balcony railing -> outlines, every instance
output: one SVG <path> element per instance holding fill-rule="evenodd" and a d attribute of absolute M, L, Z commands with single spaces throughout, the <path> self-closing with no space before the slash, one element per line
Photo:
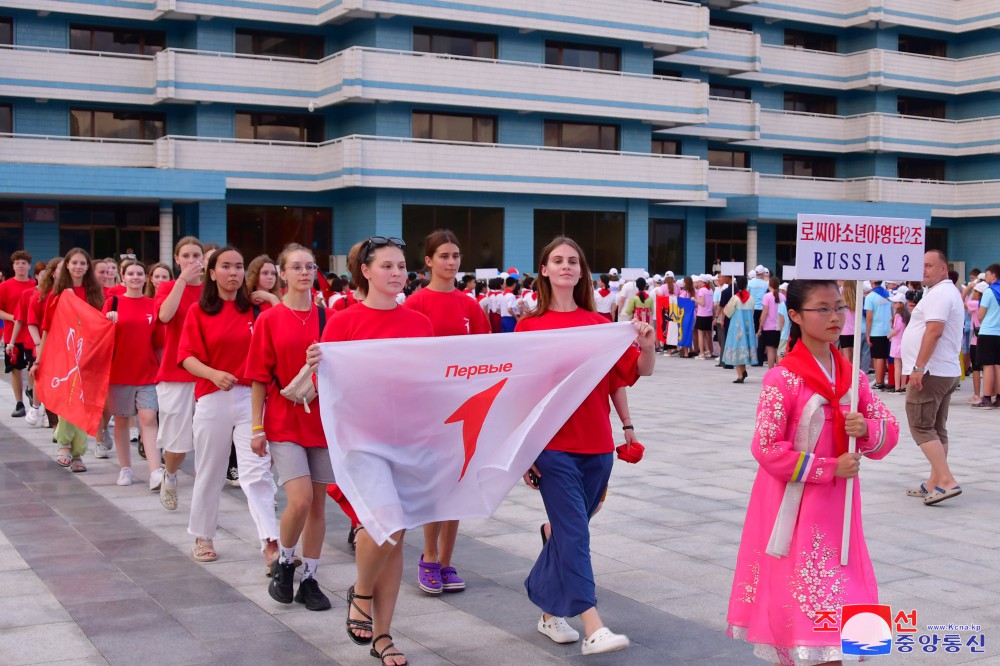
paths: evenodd
<path fill-rule="evenodd" d="M 897 25 L 943 32 L 960 33 L 1000 26 L 1000 17 L 992 0 L 813 0 L 805 3 L 795 0 L 771 0 L 761 5 L 749 5 L 736 10 L 742 13 L 764 16 L 770 19 L 782 19 L 842 28 L 868 26 L 878 22 L 884 27 Z"/>
<path fill-rule="evenodd" d="M 711 73 L 726 75 L 738 72 L 757 71 L 760 67 L 761 60 L 760 53 L 761 44 L 760 35 L 754 32 L 713 26 L 709 30 L 708 45 L 702 49 L 694 49 L 659 58 L 661 62 L 676 64 L 696 65 Z"/>
<path fill-rule="evenodd" d="M 759 104 L 746 100 L 710 96 L 708 104 L 708 122 L 700 125 L 681 126 L 658 131 L 656 136 L 667 135 L 696 136 L 721 141 L 749 141 L 757 139 L 760 133 L 761 112 Z"/>

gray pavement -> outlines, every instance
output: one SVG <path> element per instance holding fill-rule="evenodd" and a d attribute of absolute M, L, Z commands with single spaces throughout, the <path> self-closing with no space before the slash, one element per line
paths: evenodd
<path fill-rule="evenodd" d="M 455 560 L 469 587 L 464 593 L 431 598 L 418 591 L 414 578 L 421 537 L 419 529 L 407 534 L 407 564 L 394 627 L 395 640 L 413 665 L 488 664 L 518 666 L 585 662 L 592 665 L 761 664 L 748 646 L 725 637 L 725 614 L 744 512 L 756 466 L 748 450 L 762 369 L 754 368 L 746 385 L 731 385 L 734 374 L 705 361 L 658 358 L 656 374 L 629 391 L 633 419 L 647 455 L 638 466 L 616 462 L 606 508 L 593 520 L 593 548 L 600 612 L 612 629 L 629 634 L 633 646 L 626 652 L 583 658 L 577 646 L 557 646 L 534 630 L 539 613 L 526 598 L 522 582 L 540 548 L 538 527 L 545 519 L 538 494 L 518 485 L 492 519 L 463 522 Z M 193 563 L 186 527 L 192 477 L 182 472 L 179 511 L 167 512 L 147 488 L 143 461 L 133 454 L 137 484 L 118 488 L 116 462 L 86 458 L 90 471 L 76 476 L 55 465 L 51 433 L 7 416 L 13 407 L 9 389 L 0 385 L 0 664 L 284 664 L 307 663 L 374 664 L 367 651 L 348 641 L 344 626 L 346 590 L 354 579 L 354 560 L 345 542 L 348 522 L 331 502 L 327 543 L 318 577 L 335 605 L 330 612 L 313 613 L 270 600 L 251 520 L 239 488 L 224 491 L 215 564 Z M 1000 518 L 1000 411 L 972 411 L 965 402 L 970 390 L 968 381 L 954 399 L 951 421 L 954 469 L 965 493 L 934 508 L 905 496 L 905 488 L 923 479 L 927 465 L 906 431 L 902 397 L 886 396 L 886 403 L 904 422 L 902 441 L 885 461 L 862 464 L 863 506 L 867 539 L 878 576 L 882 603 L 918 611 L 918 623 L 976 623 L 986 636 L 986 653 L 913 653 L 882 658 L 884 664 L 1000 664 Z"/>

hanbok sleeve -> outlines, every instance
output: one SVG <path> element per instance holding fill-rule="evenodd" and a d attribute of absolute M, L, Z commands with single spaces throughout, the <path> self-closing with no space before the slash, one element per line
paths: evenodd
<path fill-rule="evenodd" d="M 759 401 L 751 450 L 754 457 L 765 471 L 781 482 L 829 483 L 833 480 L 837 462 L 836 458 L 817 457 L 814 453 L 796 451 L 792 441 L 785 438 L 789 422 L 793 416 L 792 411 L 796 409 L 797 397 L 803 385 L 801 378 L 782 367 L 776 367 L 765 375 Z"/>
<path fill-rule="evenodd" d="M 866 437 L 857 439 L 858 452 L 872 459 L 882 459 L 897 445 L 899 436 L 899 424 L 897 419 L 871 390 L 867 376 L 862 375 L 859 384 L 859 411 L 866 419 L 868 430 Z"/>

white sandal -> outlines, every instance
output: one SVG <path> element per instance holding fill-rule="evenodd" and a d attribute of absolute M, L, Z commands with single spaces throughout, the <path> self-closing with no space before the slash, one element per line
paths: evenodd
<path fill-rule="evenodd" d="M 623 650 L 629 648 L 630 642 L 627 636 L 613 633 L 606 627 L 602 627 L 585 639 L 582 646 L 582 655 L 599 654 Z"/>

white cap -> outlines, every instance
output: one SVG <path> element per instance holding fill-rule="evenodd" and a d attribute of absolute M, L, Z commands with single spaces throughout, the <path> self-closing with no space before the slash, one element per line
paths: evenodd
<path fill-rule="evenodd" d="M 783 291 L 787 291 L 789 284 L 786 282 L 779 284 L 779 290 Z"/>
<path fill-rule="evenodd" d="M 659 274 L 654 274 L 651 279 L 655 282 L 661 282 L 663 281 L 663 277 Z"/>
<path fill-rule="evenodd" d="M 509 276 L 509 274 L 505 272 L 501 272 L 498 277 L 502 279 L 507 279 Z"/>
<path fill-rule="evenodd" d="M 762 265 L 758 265 L 754 268 L 755 273 L 762 273 L 767 272 L 767 268 Z"/>
<path fill-rule="evenodd" d="M 674 278 L 675 276 L 673 272 L 668 270 L 664 275 L 665 279 L 667 277 Z"/>
<path fill-rule="evenodd" d="M 866 291 L 871 291 L 873 287 L 871 281 L 865 280 L 863 283 L 863 290 Z"/>
<path fill-rule="evenodd" d="M 618 270 L 615 268 L 611 268 L 609 271 L 609 275 L 614 276 L 618 276 Z"/>
<path fill-rule="evenodd" d="M 756 271 L 752 270 L 747 273 L 747 277 L 750 279 L 752 279 L 756 277 Z"/>
<path fill-rule="evenodd" d="M 703 282 L 710 282 L 714 280 L 713 276 L 709 274 L 702 274 L 700 277 Z"/>
<path fill-rule="evenodd" d="M 984 294 L 987 289 L 989 289 L 989 285 L 984 281 L 980 281 L 975 285 L 974 290 L 980 294 Z"/>
<path fill-rule="evenodd" d="M 648 280 L 650 277 L 650 273 L 649 275 L 648 271 L 643 270 L 641 276 L 642 277 Z"/>
<path fill-rule="evenodd" d="M 906 300 L 905 295 L 897 292 L 890 297 L 890 301 L 894 303 L 904 303 Z"/>

